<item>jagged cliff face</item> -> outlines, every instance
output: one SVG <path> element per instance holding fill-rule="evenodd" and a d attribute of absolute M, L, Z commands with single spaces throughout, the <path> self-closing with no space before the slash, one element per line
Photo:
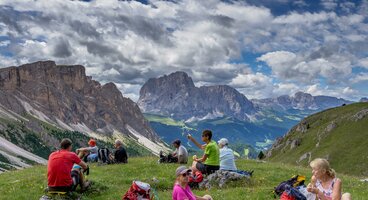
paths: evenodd
<path fill-rule="evenodd" d="M 139 107 L 145 112 L 161 114 L 180 119 L 201 118 L 214 118 L 220 116 L 232 116 L 241 120 L 248 120 L 248 115 L 255 113 L 255 109 L 252 103 L 243 95 L 231 87 L 223 85 L 215 86 L 207 86 L 198 88 L 194 86 L 192 79 L 184 72 L 177 72 L 158 78 L 151 78 L 144 84 L 140 91 L 140 97 L 138 101 Z"/>
<path fill-rule="evenodd" d="M 343 104 L 350 104 L 354 102 L 346 100 L 345 99 L 327 96 L 313 96 L 310 94 L 301 92 L 297 92 L 292 96 L 284 95 L 276 98 L 260 99 L 252 99 L 252 101 L 257 107 L 262 108 L 273 108 L 277 110 L 286 110 L 290 109 L 305 110 L 314 110 L 316 111 L 339 106 Z"/>
<path fill-rule="evenodd" d="M 161 144 L 158 136 L 151 128 L 149 124 L 145 119 L 136 103 L 128 98 L 123 97 L 121 93 L 113 83 L 109 83 L 102 85 L 90 77 L 86 76 L 84 67 L 79 65 L 63 66 L 56 65 L 53 61 L 45 61 L 28 64 L 17 67 L 11 67 L 0 69 L 0 119 L 20 119 L 24 116 L 31 116 L 37 119 L 65 130 L 78 131 L 90 136 L 115 138 L 116 134 L 130 137 L 137 140 L 155 153 L 158 153 L 160 147 L 157 143 Z M 27 122 L 26 126 L 31 129 L 37 132 L 37 126 L 32 126 L 31 122 Z M 4 130 L 7 126 L 0 122 L 0 130 Z M 51 138 L 49 144 L 57 144 L 55 140 Z"/>

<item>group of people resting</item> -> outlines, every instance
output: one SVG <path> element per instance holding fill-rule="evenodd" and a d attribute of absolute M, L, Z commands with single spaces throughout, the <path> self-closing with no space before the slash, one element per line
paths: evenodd
<path fill-rule="evenodd" d="M 195 140 L 191 135 L 188 135 L 188 139 L 192 141 L 195 145 L 205 151 L 201 158 L 194 157 L 191 169 L 181 166 L 177 168 L 176 173 L 177 178 L 173 188 L 172 199 L 175 200 L 212 200 L 212 197 L 208 195 L 201 197 L 193 194 L 189 186 L 191 181 L 190 177 L 195 177 L 198 171 L 204 174 L 210 174 L 220 169 L 221 170 L 236 171 L 237 169 L 235 165 L 233 151 L 228 146 L 228 141 L 225 137 L 218 141 L 218 146 L 212 139 L 212 133 L 209 129 L 202 132 L 202 140 L 205 144 L 202 145 Z M 315 194 L 318 200 L 351 200 L 351 195 L 348 193 L 342 193 L 342 183 L 341 179 L 337 178 L 334 170 L 330 167 L 329 162 L 325 159 L 317 158 L 310 163 L 310 167 L 312 168 L 312 175 L 311 182 L 307 186 L 307 191 Z"/>
<path fill-rule="evenodd" d="M 202 197 L 194 195 L 189 185 L 190 177 L 198 172 L 208 175 L 215 172 L 220 169 L 233 171 L 237 170 L 235 165 L 233 151 L 227 147 L 228 141 L 224 138 L 218 141 L 218 145 L 212 139 L 212 133 L 209 129 L 202 132 L 202 140 L 205 144 L 201 145 L 190 134 L 187 138 L 204 151 L 203 157 L 198 158 L 194 156 L 191 169 L 184 166 L 178 167 L 175 172 L 176 178 L 173 189 L 172 196 L 172 200 L 213 200 L 209 194 Z M 82 171 L 88 169 L 88 166 L 81 158 L 90 156 L 92 161 L 95 157 L 90 155 L 95 148 L 85 148 L 77 149 L 79 156 L 72 151 L 72 143 L 70 139 L 63 139 L 60 144 L 61 149 L 50 154 L 48 164 L 48 189 L 52 191 L 73 191 L 75 188 L 71 175 L 72 171 L 79 173 L 80 180 L 79 183 L 83 191 L 90 185 L 83 177 Z M 311 182 L 307 187 L 308 192 L 314 193 L 319 200 L 351 200 L 351 195 L 348 193 L 342 194 L 342 181 L 336 177 L 335 171 L 331 168 L 327 160 L 319 158 L 314 160 L 310 163 L 312 170 L 312 175 Z M 187 162 L 187 152 L 185 148 L 181 147 L 180 141 L 175 141 L 175 147 L 178 150 L 171 155 L 178 158 L 178 162 L 182 163 Z M 115 157 L 119 157 L 116 153 L 123 148 L 120 140 L 116 140 L 115 143 Z M 89 141 L 90 147 L 94 147 L 97 143 Z"/>
<path fill-rule="evenodd" d="M 175 200 L 212 200 L 212 197 L 208 195 L 202 197 L 194 195 L 191 190 L 191 184 L 195 183 L 203 179 L 202 174 L 208 175 L 214 173 L 218 170 L 237 171 L 235 163 L 234 153 L 228 146 L 228 140 L 225 138 L 219 139 L 218 144 L 212 140 L 212 132 L 209 130 L 204 130 L 201 135 L 201 139 L 204 144 L 201 144 L 198 142 L 190 135 L 187 136 L 189 140 L 193 142 L 197 147 L 204 151 L 202 157 L 193 156 L 193 162 L 191 168 L 186 168 L 185 166 L 181 166 L 177 168 L 176 173 L 177 178 L 173 188 L 172 199 Z M 182 148 L 179 140 L 179 146 L 177 146 L 178 140 L 176 140 L 174 145 L 178 151 L 174 152 L 173 156 L 177 154 L 179 158 L 181 156 L 179 148 L 186 149 Z M 183 158 L 180 160 L 186 161 L 189 159 Z M 187 155 L 187 152 L 183 154 L 183 155 Z M 178 162 L 181 163 L 188 163 L 186 162 Z"/>
<path fill-rule="evenodd" d="M 90 183 L 84 179 L 83 172 L 88 170 L 89 168 L 86 162 L 97 161 L 98 157 L 98 148 L 96 145 L 96 141 L 92 138 L 88 143 L 89 147 L 80 148 L 76 150 L 76 153 L 72 152 L 72 140 L 66 138 L 61 141 L 60 146 L 60 150 L 54 152 L 50 154 L 48 161 L 47 173 L 48 179 L 48 191 L 69 192 L 74 191 L 79 184 L 82 191 L 86 190 L 89 187 Z M 128 156 L 122 142 L 117 139 L 114 144 L 115 149 L 113 155 L 108 155 L 111 160 L 115 163 L 127 163 Z M 78 180 L 73 181 L 72 175 L 76 175 L 78 178 Z"/>

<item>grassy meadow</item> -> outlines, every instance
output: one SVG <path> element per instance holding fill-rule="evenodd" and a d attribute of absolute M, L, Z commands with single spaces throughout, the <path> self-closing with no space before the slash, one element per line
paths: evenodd
<path fill-rule="evenodd" d="M 105 165 L 101 166 L 94 164 L 90 165 L 90 174 L 87 178 L 94 182 L 90 190 L 82 195 L 82 199 L 111 200 L 121 199 L 130 186 L 133 180 L 138 180 L 150 183 L 158 195 L 160 200 L 171 200 L 172 187 L 175 180 L 175 171 L 179 164 L 158 164 L 156 157 L 137 157 L 130 158 L 128 164 Z M 281 163 L 258 162 L 254 160 L 237 160 L 236 163 L 239 169 L 248 170 L 254 170 L 254 175 L 250 181 L 240 181 L 228 183 L 222 188 L 214 186 L 207 190 L 194 190 L 194 193 L 200 195 L 209 194 L 216 200 L 237 200 L 242 199 L 259 200 L 266 200 L 273 199 L 272 191 L 274 187 L 284 180 L 289 179 L 292 175 L 297 174 L 305 175 L 309 181 L 311 169 L 281 164 Z M 0 199 L 13 200 L 38 199 L 43 195 L 43 191 L 47 184 L 46 175 L 46 166 L 36 166 L 28 169 L 8 172 L 0 174 Z M 345 175 L 337 174 L 343 181 L 343 191 L 352 193 L 354 200 L 367 199 L 368 195 L 368 183 L 360 182 L 358 178 Z"/>

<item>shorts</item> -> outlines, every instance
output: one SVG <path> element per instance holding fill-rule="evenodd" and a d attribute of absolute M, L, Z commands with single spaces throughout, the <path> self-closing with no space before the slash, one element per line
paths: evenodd
<path fill-rule="evenodd" d="M 98 160 L 98 154 L 89 154 L 87 157 L 87 161 L 90 162 L 97 162 Z"/>
<path fill-rule="evenodd" d="M 217 169 L 218 171 L 220 167 L 218 166 L 207 165 L 200 162 L 197 162 L 196 167 L 199 171 L 201 171 L 202 174 L 206 174 L 208 175 L 213 173 L 217 171 Z"/>

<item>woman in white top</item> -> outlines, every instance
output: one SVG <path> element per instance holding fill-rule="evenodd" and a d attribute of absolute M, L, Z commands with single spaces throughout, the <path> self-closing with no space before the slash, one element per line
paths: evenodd
<path fill-rule="evenodd" d="M 218 144 L 220 148 L 220 170 L 236 171 L 237 169 L 235 165 L 235 163 L 234 154 L 232 149 L 228 148 L 228 140 L 225 138 L 223 138 L 218 141 Z"/>
<path fill-rule="evenodd" d="M 311 183 L 308 184 L 307 189 L 310 192 L 316 194 L 319 200 L 351 200 L 351 194 L 347 193 L 342 194 L 342 181 L 336 177 L 335 171 L 330 167 L 329 162 L 325 159 L 317 158 L 310 163 L 312 170 L 312 174 Z"/>

